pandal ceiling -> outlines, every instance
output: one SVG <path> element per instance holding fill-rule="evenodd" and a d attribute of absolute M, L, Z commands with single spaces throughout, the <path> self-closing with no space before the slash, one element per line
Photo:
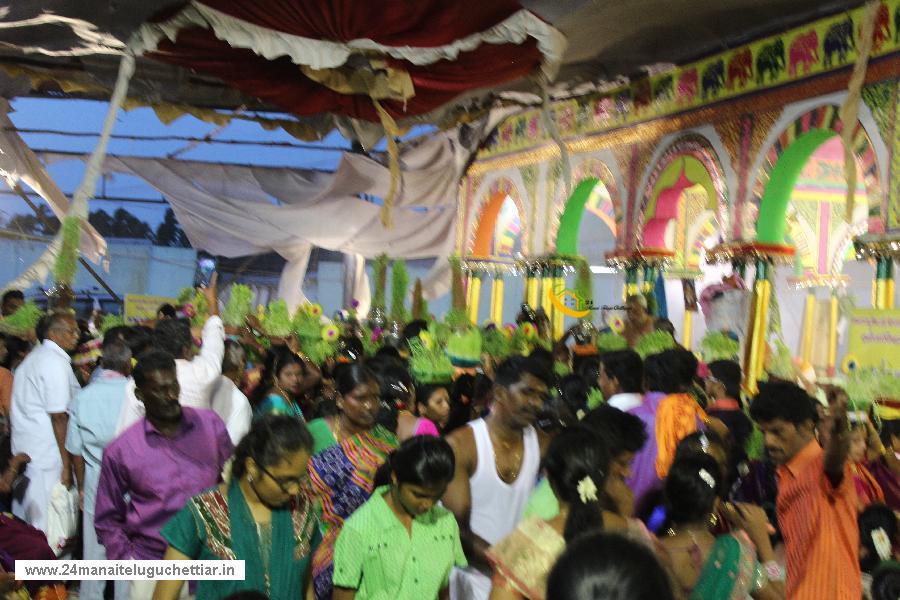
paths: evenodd
<path fill-rule="evenodd" d="M 555 97 L 588 91 L 662 63 L 681 63 L 829 14 L 857 6 L 862 3 L 833 0 L 626 0 L 620 1 L 538 0 L 478 2 L 321 0 L 317 2 L 207 0 L 203 3 L 135 0 L 16 0 L 0 10 L 0 72 L 28 78 L 11 93 L 108 99 L 124 44 L 140 29 L 149 54 L 140 58 L 129 89 L 130 103 L 152 105 L 163 118 L 206 109 L 237 110 L 246 117 L 260 111 L 293 113 L 297 119 L 275 123 L 306 139 L 321 137 L 336 126 L 348 137 L 360 138 L 381 127 L 371 96 L 378 96 L 386 112 L 401 125 L 430 122 L 445 126 L 506 99 L 539 103 L 547 76 L 557 76 L 549 91 Z M 322 43 L 368 38 L 374 43 L 354 46 L 338 61 L 319 52 L 324 46 L 310 46 L 303 56 L 289 56 L 275 48 L 271 61 L 231 45 L 244 46 L 215 15 L 223 14 L 254 37 L 254 26 L 285 31 Z M 454 47 L 458 53 L 424 58 L 402 48 Z M 359 73 L 375 73 L 378 80 L 359 81 Z M 265 79 L 278 81 L 279 86 L 264 86 Z M 357 94 L 364 85 L 370 93 Z"/>

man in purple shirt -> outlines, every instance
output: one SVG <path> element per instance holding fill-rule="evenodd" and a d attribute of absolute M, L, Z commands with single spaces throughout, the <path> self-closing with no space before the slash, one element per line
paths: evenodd
<path fill-rule="evenodd" d="M 94 525 L 98 538 L 105 548 L 108 559 L 123 560 L 131 559 L 160 560 L 164 554 L 167 545 L 158 531 L 193 496 L 217 484 L 224 464 L 232 455 L 233 447 L 223 422 L 213 411 L 183 407 L 179 403 L 179 389 L 174 358 L 165 352 L 153 351 L 141 356 L 133 372 L 137 398 L 144 404 L 146 416 L 127 429 L 104 449 L 96 501 Z M 153 581 L 145 593 L 140 582 L 132 582 L 131 598 L 152 596 Z"/>

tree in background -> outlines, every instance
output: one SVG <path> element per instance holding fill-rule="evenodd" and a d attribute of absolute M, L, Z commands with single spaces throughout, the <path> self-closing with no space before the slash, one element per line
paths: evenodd
<path fill-rule="evenodd" d="M 7 230 L 26 235 L 39 236 L 53 236 L 58 232 L 60 225 L 59 219 L 52 213 L 47 205 L 43 204 L 38 206 L 39 215 L 32 213 L 13 215 L 7 222 L 5 227 Z"/>
<path fill-rule="evenodd" d="M 162 246 L 190 247 L 190 244 L 185 233 L 181 228 L 175 217 L 173 210 L 170 208 L 166 210 L 163 222 L 157 227 L 156 234 L 156 244 Z"/>
<path fill-rule="evenodd" d="M 119 208 L 112 215 L 103 209 L 92 211 L 89 215 L 89 223 L 105 238 L 119 238 L 146 239 L 160 246 L 191 247 L 187 237 L 175 218 L 174 212 L 170 209 L 166 211 L 164 219 L 157 228 L 155 233 L 149 225 L 123 208 Z M 31 236 L 53 236 L 59 231 L 60 221 L 44 204 L 38 206 L 39 215 L 33 213 L 13 215 L 4 225 L 5 230 Z"/>

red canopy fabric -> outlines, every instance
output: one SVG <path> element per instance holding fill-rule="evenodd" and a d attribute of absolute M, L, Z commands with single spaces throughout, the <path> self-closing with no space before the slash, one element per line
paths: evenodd
<path fill-rule="evenodd" d="M 305 38 L 335 42 L 369 39 L 383 46 L 435 48 L 489 29 L 522 9 L 516 1 L 461 3 L 437 0 L 377 2 L 350 0 L 259 0 L 252 2 L 237 0 L 204 0 L 204 5 L 256 26 Z M 174 43 L 164 38 L 148 56 L 215 76 L 242 91 L 281 107 L 285 111 L 301 116 L 330 112 L 370 121 L 379 121 L 372 100 L 364 94 L 343 94 L 332 90 L 305 76 L 291 59 L 285 56 L 270 61 L 250 49 L 233 47 L 218 38 L 211 29 L 194 26 L 179 31 Z M 406 101 L 384 100 L 380 103 L 391 116 L 398 119 L 431 112 L 466 91 L 491 86 L 527 75 L 540 67 L 543 57 L 534 38 L 526 38 L 522 44 L 482 44 L 455 57 L 423 65 L 388 56 L 382 56 L 390 67 L 406 71 L 413 82 L 415 95 Z"/>

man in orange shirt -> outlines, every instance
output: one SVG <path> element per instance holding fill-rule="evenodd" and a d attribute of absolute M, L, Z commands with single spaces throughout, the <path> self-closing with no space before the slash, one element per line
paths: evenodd
<path fill-rule="evenodd" d="M 786 559 L 786 597 L 792 600 L 857 600 L 862 594 L 858 556 L 859 538 L 856 507 L 856 495 L 849 467 L 846 463 L 849 446 L 849 435 L 846 412 L 846 393 L 836 388 L 829 390 L 829 411 L 818 429 L 824 448 L 816 438 L 817 411 L 814 400 L 802 389 L 790 383 L 774 383 L 763 386 L 751 405 L 750 412 L 765 437 L 765 447 L 770 459 L 777 465 L 778 493 L 776 505 L 778 520 L 785 541 Z M 770 578 L 777 577 L 777 566 L 766 565 Z"/>

